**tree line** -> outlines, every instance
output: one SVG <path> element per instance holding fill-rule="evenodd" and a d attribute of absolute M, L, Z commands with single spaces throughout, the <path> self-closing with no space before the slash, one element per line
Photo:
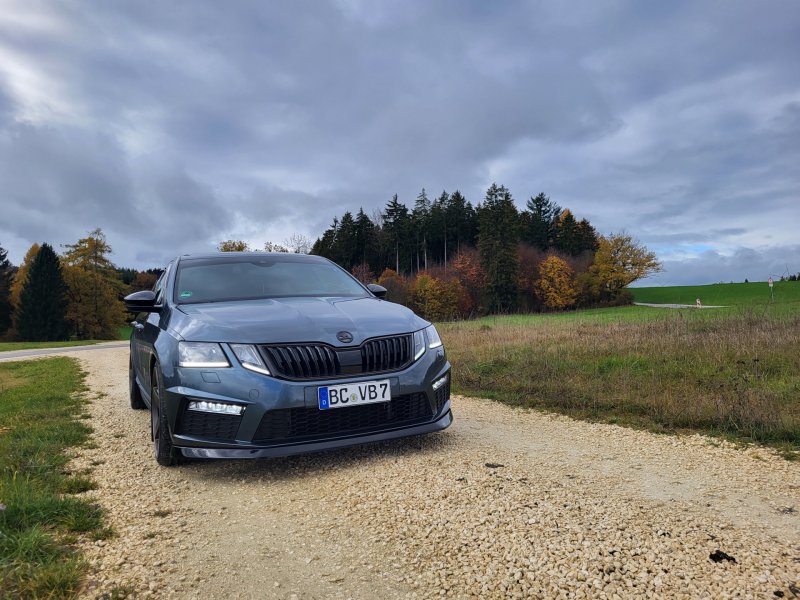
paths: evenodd
<path fill-rule="evenodd" d="M 0 339 L 30 341 L 55 341 L 71 339 L 116 339 L 127 316 L 120 297 L 134 291 L 152 288 L 160 273 L 158 269 L 143 271 L 117 268 L 108 257 L 113 251 L 101 229 L 96 229 L 75 243 L 64 246 L 64 252 L 59 255 L 50 244 L 32 244 L 18 268 L 11 264 L 7 257 L 7 251 L 0 247 Z"/>
<path fill-rule="evenodd" d="M 508 188 L 492 183 L 481 202 L 474 206 L 459 191 L 442 193 L 431 201 L 423 188 L 410 209 L 394 195 L 383 210 L 370 217 L 362 209 L 337 216 L 313 246 L 310 252 L 327 257 L 346 268 L 364 282 L 376 281 L 389 289 L 388 298 L 410 306 L 431 320 L 461 318 L 490 313 L 526 312 L 629 303 L 632 299 L 625 288 L 634 281 L 661 269 L 655 256 L 628 234 L 600 235 L 586 218 L 578 220 L 569 208 L 563 208 L 543 193 L 529 198 L 524 209 L 519 211 Z"/>
<path fill-rule="evenodd" d="M 442 193 L 431 201 L 423 188 L 411 209 L 394 197 L 370 218 L 361 208 L 355 215 L 348 211 L 334 221 L 314 243 L 297 233 L 281 243 L 265 242 L 264 251 L 311 253 L 326 256 L 346 268 L 364 283 L 376 282 L 388 288 L 388 299 L 411 307 L 430 320 L 465 318 L 490 313 L 526 312 L 629 303 L 628 284 L 661 269 L 655 256 L 628 234 L 600 235 L 586 218 L 579 219 L 542 193 L 528 200 L 524 209 L 519 211 L 508 188 L 493 183 L 480 203 L 473 205 L 459 191 Z M 48 243 L 32 245 L 18 268 L 9 262 L 6 251 L 0 246 L 0 339 L 40 341 L 71 339 L 114 339 L 127 318 L 120 297 L 133 291 L 152 288 L 161 271 L 118 268 L 109 258 L 113 251 L 101 229 L 96 229 L 58 254 Z M 218 251 L 250 251 L 248 244 L 240 240 L 228 240 L 218 243 Z"/>

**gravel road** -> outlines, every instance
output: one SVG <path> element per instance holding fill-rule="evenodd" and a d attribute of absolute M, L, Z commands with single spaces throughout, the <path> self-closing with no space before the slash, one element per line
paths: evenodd
<path fill-rule="evenodd" d="M 131 590 L 138 597 L 177 598 L 550 598 L 727 598 L 793 598 L 800 589 L 800 462 L 789 462 L 762 448 L 741 449 L 701 436 L 671 437 L 513 409 L 481 399 L 454 397 L 455 425 L 441 434 L 317 455 L 255 462 L 202 462 L 171 469 L 159 468 L 150 455 L 148 413 L 127 408 L 127 349 L 73 353 L 87 371 L 96 449 L 82 450 L 73 468 L 91 468 L 100 488 L 91 492 L 106 509 L 117 536 L 105 542 L 81 542 L 93 566 L 85 598 L 97 598 L 117 587 Z"/>

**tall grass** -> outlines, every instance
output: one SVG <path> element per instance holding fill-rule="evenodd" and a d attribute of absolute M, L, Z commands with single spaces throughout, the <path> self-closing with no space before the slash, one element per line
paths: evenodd
<path fill-rule="evenodd" d="M 544 408 L 580 417 L 650 428 L 658 431 L 697 430 L 800 449 L 800 316 L 770 316 L 763 311 L 749 307 L 730 312 L 723 318 L 710 318 L 701 311 L 677 311 L 656 320 L 620 319 L 613 321 L 540 317 L 534 320 L 495 319 L 492 325 L 459 323 L 443 324 L 440 329 L 454 367 L 452 380 L 458 392 L 492 398 L 514 405 Z"/>
<path fill-rule="evenodd" d="M 75 361 L 63 357 L 30 362 L 0 364 L 0 598 L 73 598 L 79 587 L 86 566 L 72 547 L 76 534 L 104 536 L 101 511 L 97 505 L 70 494 L 90 488 L 92 483 L 83 475 L 75 476 L 65 471 L 69 457 L 67 449 L 86 443 L 90 429 L 79 419 L 82 401 L 79 393 L 83 388 L 82 375 Z"/>

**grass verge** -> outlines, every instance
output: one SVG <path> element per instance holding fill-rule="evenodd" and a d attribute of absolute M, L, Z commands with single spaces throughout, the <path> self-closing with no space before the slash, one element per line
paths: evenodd
<path fill-rule="evenodd" d="M 95 504 L 72 494 L 92 488 L 93 484 L 83 475 L 71 475 L 64 470 L 70 458 L 68 449 L 87 443 L 90 429 L 79 417 L 82 412 L 83 376 L 75 360 L 60 357 L 43 360 L 0 364 L 0 506 L 0 598 L 71 598 L 78 590 L 87 566 L 72 546 L 81 533 L 99 539 L 109 534 L 103 526 L 101 509 Z"/>
<path fill-rule="evenodd" d="M 450 323 L 439 326 L 454 368 L 452 381 L 458 393 L 492 398 L 513 405 L 546 409 L 581 418 L 641 427 L 656 431 L 695 431 L 774 445 L 794 457 L 800 445 L 800 317 L 745 307 L 711 316 L 711 311 L 670 311 L 633 307 L 626 309 L 531 317 L 497 317 L 469 323 Z M 641 318 L 642 311 L 655 310 L 658 318 Z"/>

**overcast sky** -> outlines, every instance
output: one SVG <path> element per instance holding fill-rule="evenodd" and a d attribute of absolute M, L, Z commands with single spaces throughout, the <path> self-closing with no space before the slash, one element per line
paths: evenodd
<path fill-rule="evenodd" d="M 800 4 L 797 0 L 690 2 L 591 1 L 580 4 L 557 1 L 505 2 L 472 1 L 164 2 L 0 0 L 0 242 L 16 265 L 33 242 L 71 243 L 96 227 L 104 228 L 118 266 L 157 267 L 178 253 L 212 250 L 220 239 L 241 238 L 258 245 L 300 233 L 316 239 L 335 216 L 362 206 L 370 214 L 396 194 L 409 205 L 424 186 L 431 196 L 458 188 L 475 204 L 493 181 L 508 186 L 520 208 L 541 190 L 604 233 L 626 230 L 658 254 L 667 271 L 647 281 L 653 285 L 763 279 L 800 270 Z"/>

